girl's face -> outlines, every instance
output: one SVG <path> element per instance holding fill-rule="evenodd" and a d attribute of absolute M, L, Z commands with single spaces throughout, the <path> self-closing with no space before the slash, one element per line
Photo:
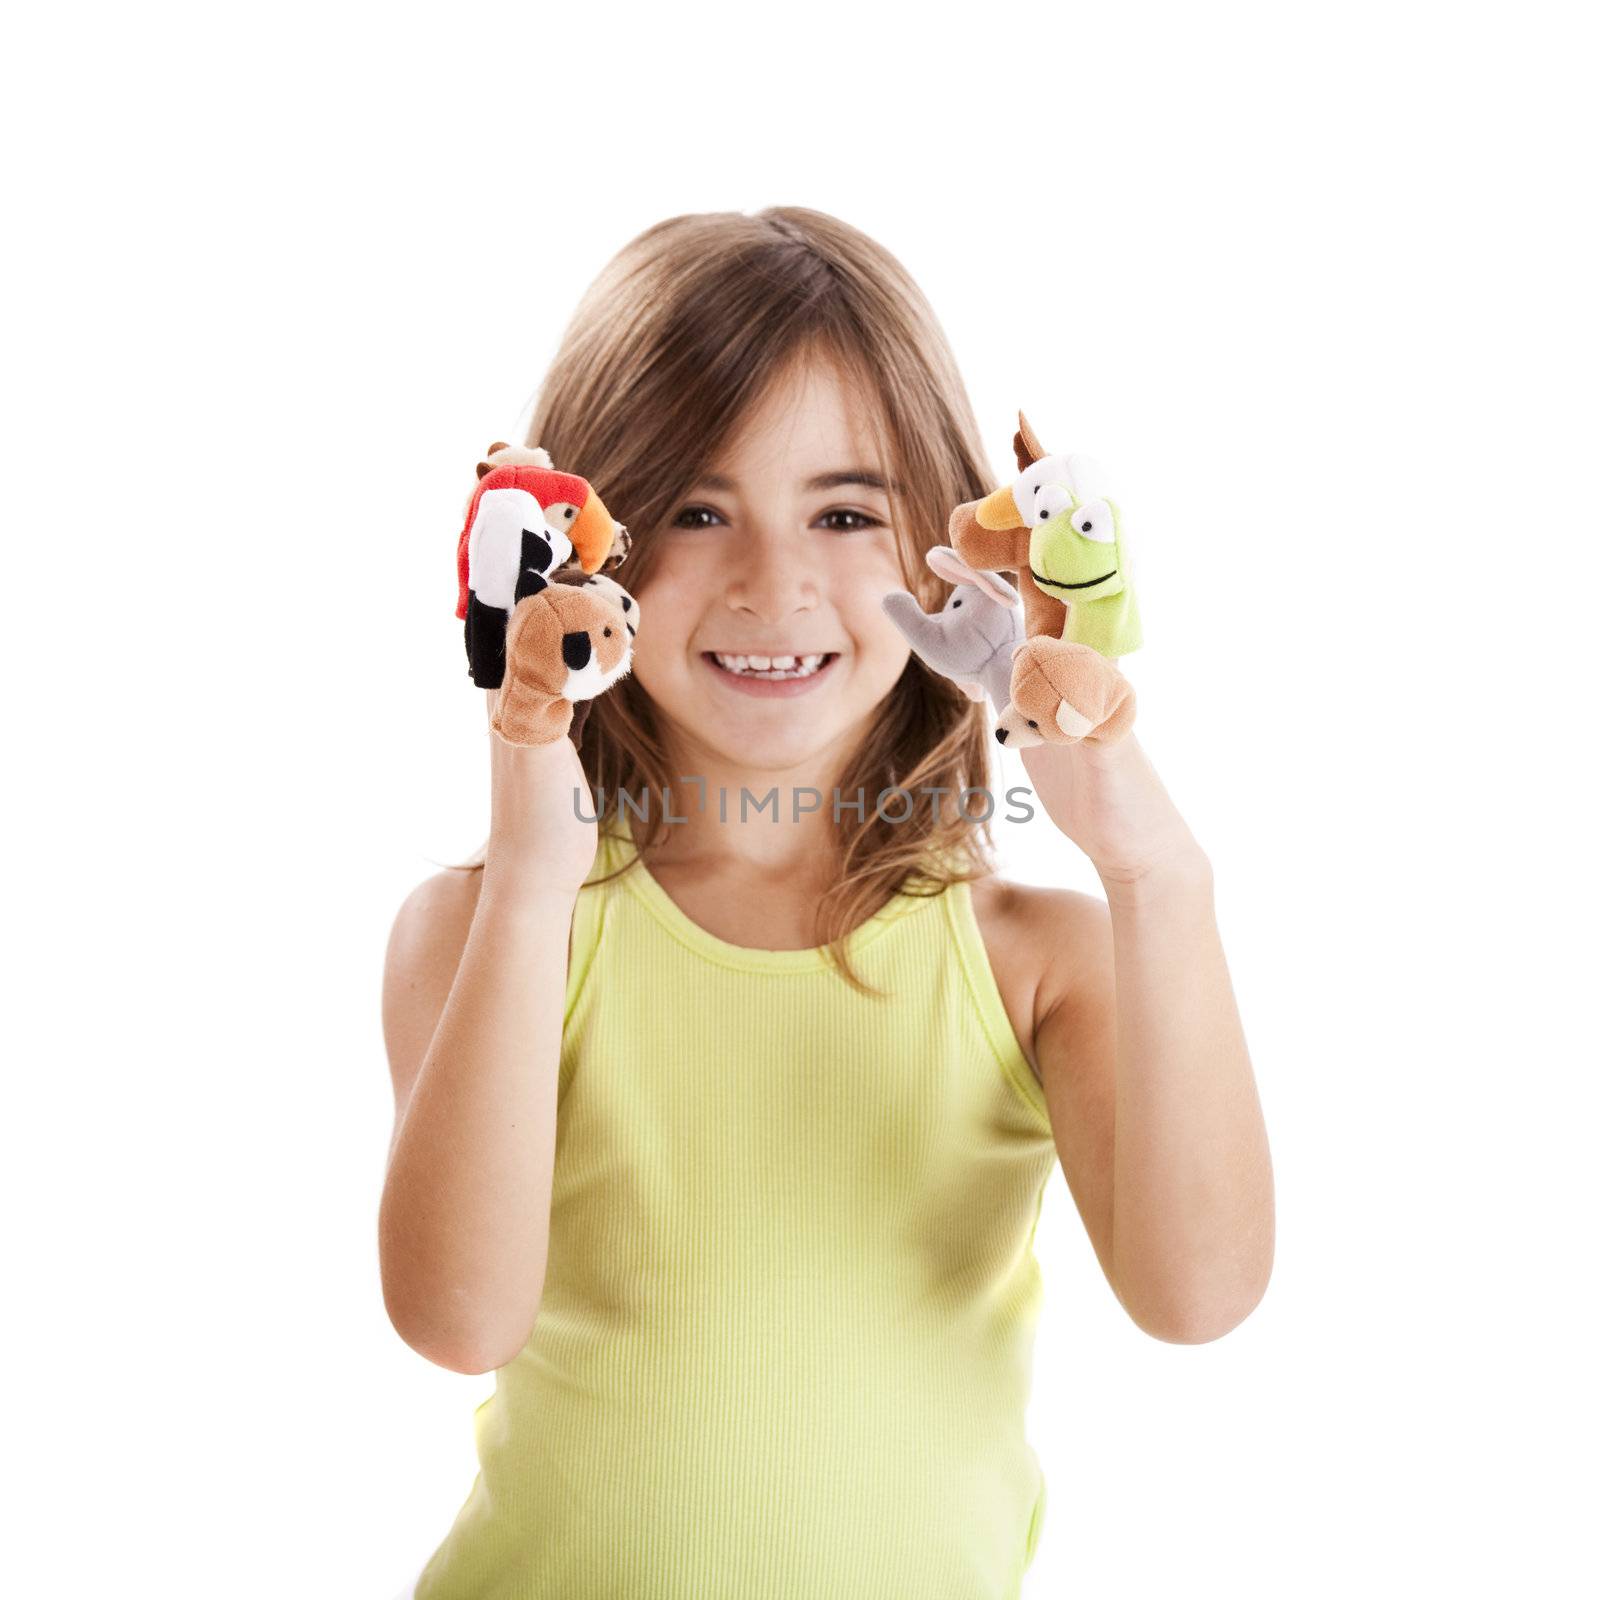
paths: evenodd
<path fill-rule="evenodd" d="M 881 608 L 881 596 L 903 586 L 885 485 L 887 467 L 871 452 L 857 400 L 829 363 L 800 363 L 771 385 L 690 495 L 652 537 L 659 542 L 656 566 L 637 594 L 642 616 L 631 669 L 664 716 L 677 759 L 690 762 L 700 750 L 730 766 L 780 772 L 841 758 L 904 670 L 910 647 Z"/>

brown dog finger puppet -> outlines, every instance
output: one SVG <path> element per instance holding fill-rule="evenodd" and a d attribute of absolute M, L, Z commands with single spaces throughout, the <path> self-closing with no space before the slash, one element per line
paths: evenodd
<path fill-rule="evenodd" d="M 469 675 L 478 687 L 499 688 L 504 673 L 506 632 L 511 612 L 520 601 L 545 589 L 557 570 L 574 563 L 586 575 L 614 567 L 626 555 L 631 542 L 626 528 L 616 523 L 593 488 L 581 477 L 555 470 L 544 449 L 495 444 L 478 465 L 478 482 L 469 500 L 457 547 L 458 618 L 464 622 Z"/>
<path fill-rule="evenodd" d="M 1135 693 L 1114 662 L 1143 645 L 1142 630 L 1123 540 L 1120 509 L 1103 493 L 1095 465 L 1082 455 L 1060 456 L 1044 451 L 1022 413 L 1014 445 L 1020 473 L 1011 484 L 978 501 L 956 508 L 950 523 L 951 545 L 970 566 L 1017 573 L 1028 635 L 1013 655 L 1009 705 L 996 724 L 996 739 L 1012 748 L 1093 740 L 1109 744 L 1125 736 L 1135 719 Z"/>
<path fill-rule="evenodd" d="M 609 576 L 557 573 L 555 582 L 516 603 L 505 636 L 505 670 L 489 726 L 506 742 L 523 747 L 551 743 L 570 735 L 581 749 L 581 731 L 591 701 L 630 670 L 639 613 L 638 602 Z"/>

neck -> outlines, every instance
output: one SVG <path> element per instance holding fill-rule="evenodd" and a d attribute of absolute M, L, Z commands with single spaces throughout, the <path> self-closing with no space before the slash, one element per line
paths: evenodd
<path fill-rule="evenodd" d="M 733 761 L 700 745 L 681 740 L 672 750 L 668 765 L 670 794 L 664 839 L 649 855 L 649 863 L 745 866 L 761 877 L 791 874 L 830 881 L 838 861 L 841 826 L 834 821 L 833 798 L 852 742 L 842 741 L 793 765 L 759 766 Z M 661 808 L 661 797 L 650 796 L 653 817 Z M 625 814 L 636 835 L 644 825 Z M 843 815 L 846 824 L 854 820 L 854 809 Z M 608 813 L 615 806 L 614 798 L 606 797 Z M 869 808 L 875 797 L 868 795 L 863 798 Z"/>

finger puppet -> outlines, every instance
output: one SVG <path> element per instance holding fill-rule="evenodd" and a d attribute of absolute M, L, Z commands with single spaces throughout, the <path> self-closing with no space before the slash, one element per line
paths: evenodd
<path fill-rule="evenodd" d="M 458 618 L 464 621 L 469 674 L 477 685 L 496 690 L 490 726 L 507 743 L 536 746 L 569 736 L 579 750 L 592 699 L 630 670 L 639 603 L 610 575 L 627 557 L 633 540 L 583 478 L 557 471 L 543 448 L 493 443 L 477 465 L 478 484 L 468 501 L 457 547 Z"/>
<path fill-rule="evenodd" d="M 1135 714 L 1135 694 L 1114 660 L 1142 645 L 1142 632 L 1122 539 L 1120 510 L 1100 490 L 1097 471 L 1087 457 L 1052 455 L 1044 450 L 1021 412 L 1014 444 L 1020 475 L 1007 487 L 955 509 L 950 520 L 950 542 L 958 557 L 975 569 L 1016 572 L 1023 603 L 1026 637 L 1013 654 L 1007 706 L 996 724 L 996 739 L 1016 749 L 1044 743 L 1115 742 L 1130 730 Z"/>
<path fill-rule="evenodd" d="M 552 469 L 553 464 L 549 452 L 541 447 L 517 446 L 502 442 L 491 443 L 477 464 L 476 475 L 480 481 L 497 467 L 508 465 L 528 465 Z M 632 537 L 628 529 L 621 524 L 616 524 L 611 549 L 598 570 L 605 573 L 611 572 L 622 563 L 632 548 Z"/>
<path fill-rule="evenodd" d="M 950 546 L 940 545 L 928 550 L 924 559 L 931 570 L 955 586 L 939 613 L 926 613 L 907 590 L 892 591 L 882 597 L 882 607 L 917 655 L 932 670 L 952 680 L 974 701 L 987 697 L 999 716 L 1008 706 L 1013 651 L 1024 638 L 1022 609 L 1018 592 L 996 572 L 975 570 L 962 561 Z"/>
<path fill-rule="evenodd" d="M 477 686 L 499 688 L 504 673 L 506 636 L 511 610 L 522 600 L 544 590 L 558 569 L 573 563 L 588 575 L 613 567 L 625 557 L 632 541 L 625 528 L 616 523 L 593 488 L 581 477 L 555 470 L 545 450 L 496 444 L 478 466 L 478 482 L 468 502 L 457 550 L 458 618 L 464 621 L 469 674 Z"/>
<path fill-rule="evenodd" d="M 638 602 L 609 575 L 557 572 L 554 581 L 515 603 L 505 635 L 505 671 L 489 725 L 506 742 L 521 746 L 548 744 L 570 735 L 581 749 L 581 732 L 591 701 L 629 671 L 639 615 Z"/>

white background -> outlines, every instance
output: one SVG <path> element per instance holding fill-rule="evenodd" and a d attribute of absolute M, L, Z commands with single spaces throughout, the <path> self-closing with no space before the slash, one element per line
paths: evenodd
<path fill-rule="evenodd" d="M 471 1412 L 493 1383 L 428 1366 L 387 1325 L 377 1280 L 376 1215 L 392 1107 L 377 1014 L 383 940 L 405 891 L 484 835 L 487 734 L 460 670 L 452 559 L 466 472 L 483 444 L 513 428 L 584 285 L 640 228 L 681 211 L 809 204 L 871 231 L 918 277 L 953 342 L 1000 476 L 1019 403 L 1054 448 L 1090 450 L 1113 472 L 1136 546 L 1148 644 L 1133 661 L 1142 740 L 1207 850 L 1275 1154 L 1280 1242 L 1273 1285 L 1249 1321 L 1211 1346 L 1163 1346 L 1128 1322 L 1101 1277 L 1059 1172 L 1051 1181 L 1038 1243 L 1048 1288 L 1029 1427 L 1049 1480 L 1050 1508 L 1026 1596 L 1594 1594 L 1595 1408 L 1593 905 L 1596 357 L 1592 52 L 1543 4 L 926 10 L 541 8 L 77 7 L 20 26 L 1 72 L 8 163 L 6 345 L 8 1103 L 3 1121 L 11 1593 L 391 1597 L 442 1537 L 473 1479 Z M 1002 834 L 1014 875 L 1093 889 L 1092 869 L 1044 820 Z"/>

